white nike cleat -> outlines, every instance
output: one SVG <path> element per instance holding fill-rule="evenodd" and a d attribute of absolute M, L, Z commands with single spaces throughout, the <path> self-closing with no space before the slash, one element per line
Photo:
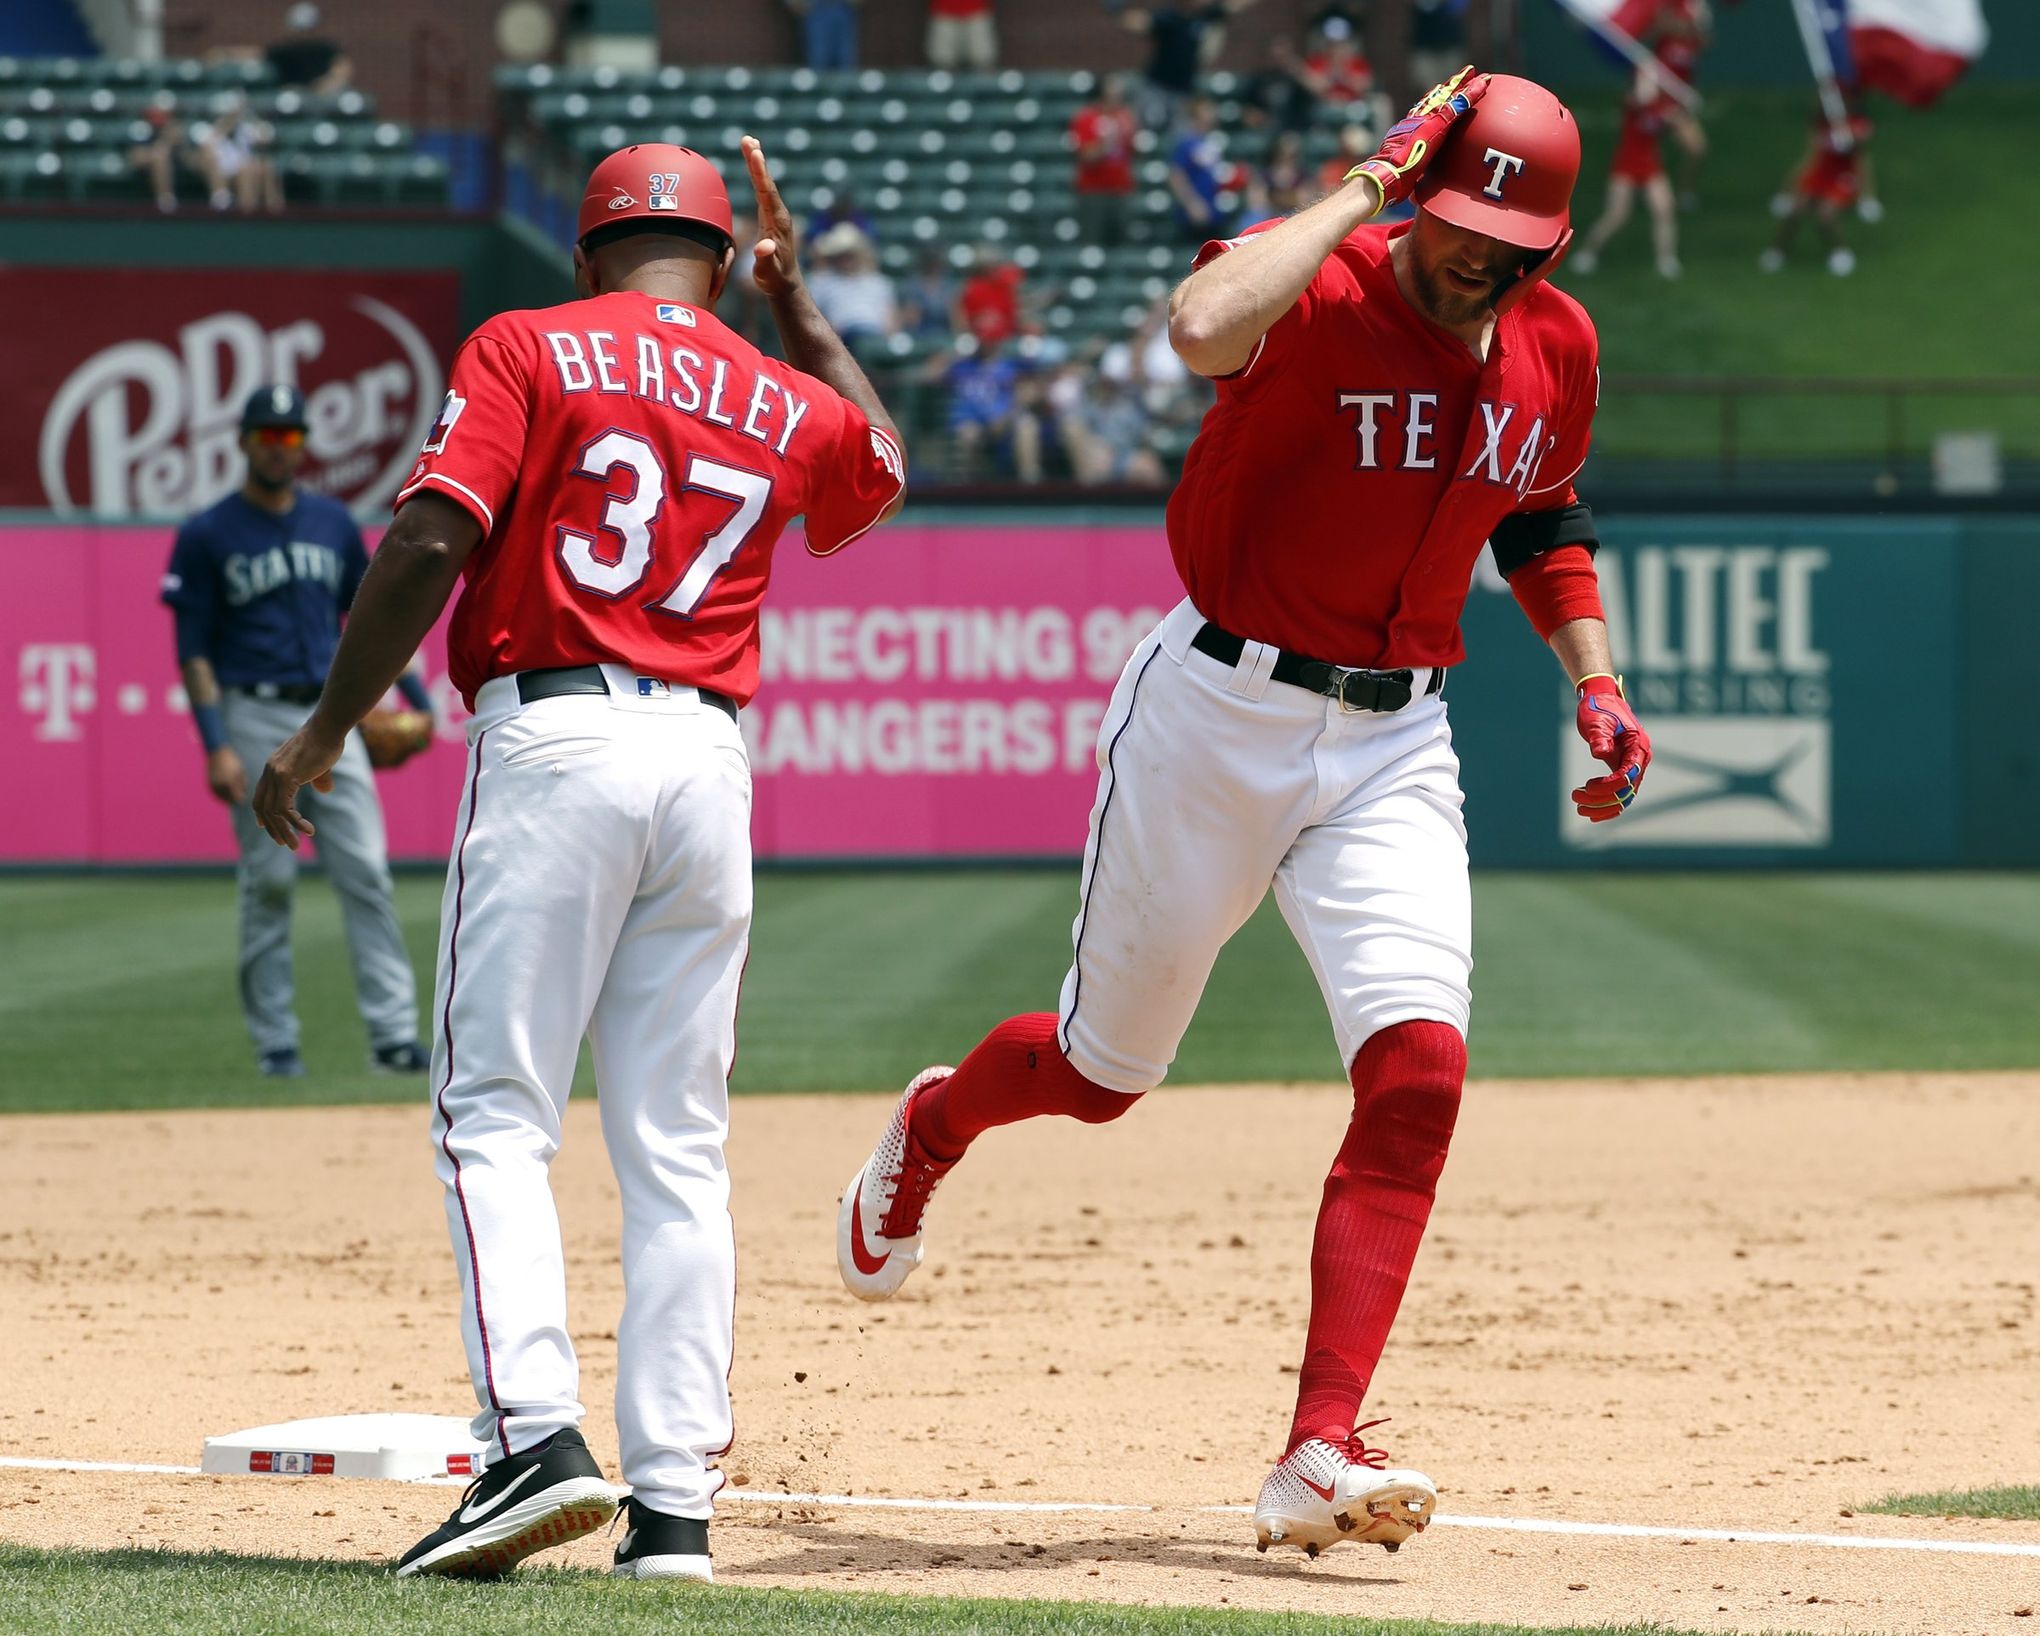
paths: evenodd
<path fill-rule="evenodd" d="M 1391 1553 L 1428 1526 L 1437 1506 L 1437 1489 L 1429 1478 L 1414 1470 L 1389 1468 L 1385 1451 L 1366 1447 L 1358 1435 L 1380 1421 L 1363 1424 L 1343 1445 L 1316 1438 L 1305 1441 L 1278 1463 L 1263 1485 L 1253 1515 L 1258 1550 L 1264 1552 L 1272 1545 L 1294 1545 L 1314 1559 L 1325 1547 L 1344 1541 L 1381 1545 Z"/>
<path fill-rule="evenodd" d="M 933 1191 L 952 1166 L 909 1162 L 906 1151 L 908 1111 L 916 1094 L 948 1078 L 955 1070 L 947 1066 L 927 1068 L 910 1082 L 895 1109 L 878 1146 L 845 1189 L 840 1202 L 837 1246 L 839 1269 L 846 1288 L 859 1299 L 875 1302 L 890 1299 L 922 1260 L 921 1220 Z"/>

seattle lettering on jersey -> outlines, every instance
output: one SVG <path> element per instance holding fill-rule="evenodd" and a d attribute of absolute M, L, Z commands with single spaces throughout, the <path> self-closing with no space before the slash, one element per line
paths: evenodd
<path fill-rule="evenodd" d="M 257 554 L 228 556 L 222 564 L 226 603 L 237 608 L 294 580 L 316 581 L 338 596 L 342 570 L 339 555 L 329 547 L 312 542 L 296 541 Z"/>
<path fill-rule="evenodd" d="M 810 407 L 808 402 L 762 371 L 755 372 L 749 393 L 732 387 L 730 360 L 708 359 L 689 345 L 666 345 L 660 338 L 640 333 L 621 339 L 611 330 L 569 331 L 543 332 L 564 395 L 593 392 L 634 397 L 736 432 L 767 446 L 782 460 Z"/>
<path fill-rule="evenodd" d="M 1376 392 L 1340 392 L 1337 397 L 1338 410 L 1353 412 L 1356 447 L 1353 470 L 1434 470 L 1438 464 L 1435 417 L 1440 400 L 1438 393 L 1396 390 Z M 1519 405 L 1480 400 L 1476 404 L 1478 445 L 1460 479 L 1476 479 L 1510 489 L 1519 499 L 1530 494 L 1544 457 L 1556 443 L 1542 415 L 1529 416 L 1527 425 L 1516 427 Z"/>

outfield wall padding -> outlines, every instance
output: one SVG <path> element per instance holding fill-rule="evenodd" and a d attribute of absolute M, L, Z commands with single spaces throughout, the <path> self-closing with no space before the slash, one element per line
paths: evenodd
<path fill-rule="evenodd" d="M 1591 770 L 1573 732 L 1571 692 L 1486 561 L 1477 570 L 1464 617 L 1470 657 L 1447 684 L 1476 864 L 1497 867 L 2007 866 L 2040 864 L 2040 743 L 2029 610 L 2040 603 L 2040 518 L 1603 517 L 1602 577 L 1619 664 L 1658 750 L 1640 801 L 1620 822 L 1590 827 L 1574 817 L 1565 792 Z M 1159 524 L 1014 513 L 993 520 L 907 519 L 827 562 L 810 558 L 792 535 L 779 548 L 765 627 L 765 688 L 745 717 L 757 778 L 755 841 L 765 859 L 910 859 L 1077 856 L 1094 788 L 1096 727 L 1122 658 L 1178 591 Z M 18 523 L 0 528 L 12 594 L 0 602 L 0 657 L 14 681 L 1 712 L 0 864 L 184 864 L 232 858 L 227 816 L 207 794 L 157 589 L 170 541 L 164 527 Z M 447 741 L 381 782 L 396 857 L 443 857 L 461 779 L 461 711 L 435 631 L 423 659 Z"/>

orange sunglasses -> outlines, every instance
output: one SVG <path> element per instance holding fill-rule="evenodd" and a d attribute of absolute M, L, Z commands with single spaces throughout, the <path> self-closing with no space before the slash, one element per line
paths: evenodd
<path fill-rule="evenodd" d="M 258 443 L 270 446 L 295 449 L 305 445 L 307 433 L 304 428 L 271 426 L 253 429 L 253 435 Z"/>

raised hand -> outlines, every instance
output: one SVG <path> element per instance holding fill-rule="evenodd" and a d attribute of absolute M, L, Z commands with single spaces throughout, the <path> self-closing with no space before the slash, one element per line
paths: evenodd
<path fill-rule="evenodd" d="M 795 223 L 770 173 L 760 141 L 747 134 L 740 143 L 757 203 L 757 235 L 753 250 L 753 278 L 760 291 L 769 298 L 781 297 L 798 288 L 802 282 L 797 259 L 797 241 Z"/>
<path fill-rule="evenodd" d="M 1377 184 L 1383 207 L 1408 199 L 1453 126 L 1486 94 L 1490 76 L 1476 75 L 1470 64 L 1418 100 L 1403 119 L 1389 129 L 1375 153 L 1348 172 L 1345 181 L 1365 174 Z"/>

